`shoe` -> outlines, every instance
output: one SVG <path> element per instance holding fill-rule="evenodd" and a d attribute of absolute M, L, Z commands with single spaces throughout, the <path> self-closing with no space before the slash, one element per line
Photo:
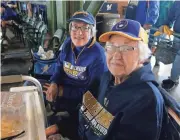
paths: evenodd
<path fill-rule="evenodd" d="M 179 80 L 176 81 L 178 82 L 175 82 L 170 79 L 165 79 L 167 80 L 163 80 L 162 83 L 162 87 L 168 91 L 169 91 L 173 89 L 179 84 Z"/>
<path fill-rule="evenodd" d="M 2 45 L 9 45 L 9 42 L 6 40 L 2 40 Z"/>

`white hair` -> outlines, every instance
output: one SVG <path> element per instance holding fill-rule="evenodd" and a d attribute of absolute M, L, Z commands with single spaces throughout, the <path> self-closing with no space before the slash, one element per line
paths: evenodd
<path fill-rule="evenodd" d="M 91 36 L 94 37 L 96 36 L 96 24 L 92 25 L 88 24 L 90 26 L 91 32 Z M 72 20 L 69 24 L 69 32 L 71 30 L 72 22 L 73 22 Z"/>
<path fill-rule="evenodd" d="M 138 44 L 139 50 L 139 61 L 142 62 L 143 62 L 148 59 L 151 55 L 151 51 L 148 46 L 149 45 L 141 41 L 140 40 Z"/>

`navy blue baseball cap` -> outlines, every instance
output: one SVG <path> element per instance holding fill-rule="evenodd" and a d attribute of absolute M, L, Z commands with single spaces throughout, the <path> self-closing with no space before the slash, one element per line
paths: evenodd
<path fill-rule="evenodd" d="M 135 40 L 140 40 L 146 43 L 148 42 L 148 36 L 146 32 L 141 26 L 139 22 L 132 20 L 128 19 L 124 19 L 119 22 L 115 24 L 111 30 L 111 31 L 105 33 L 100 36 L 99 39 L 100 42 L 107 42 L 109 39 L 111 35 L 118 35 L 123 36 L 130 39 Z"/>
<path fill-rule="evenodd" d="M 68 22 L 75 21 L 81 21 L 91 25 L 95 25 L 95 19 L 91 13 L 84 11 L 78 11 L 74 13 L 72 17 L 68 20 Z"/>

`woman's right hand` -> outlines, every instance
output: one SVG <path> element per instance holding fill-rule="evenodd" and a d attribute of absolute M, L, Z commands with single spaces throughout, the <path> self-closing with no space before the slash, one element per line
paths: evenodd
<path fill-rule="evenodd" d="M 53 125 L 52 125 L 46 128 L 45 133 L 46 133 L 46 137 L 49 137 L 51 135 L 58 134 L 56 133 L 60 130 L 58 130 L 58 126 L 55 124 Z"/>
<path fill-rule="evenodd" d="M 45 83 L 45 85 L 43 86 L 46 90 L 47 91 L 43 91 L 46 95 L 46 99 L 50 102 L 54 101 L 56 99 L 58 92 L 58 87 L 56 83 L 52 83 L 52 84 Z"/>
<path fill-rule="evenodd" d="M 62 136 L 59 134 L 54 134 L 56 135 L 52 135 L 47 138 L 47 140 L 64 140 Z"/>

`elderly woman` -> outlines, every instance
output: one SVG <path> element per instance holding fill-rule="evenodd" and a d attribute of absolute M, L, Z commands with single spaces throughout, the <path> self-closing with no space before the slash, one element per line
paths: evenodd
<path fill-rule="evenodd" d="M 146 35 L 139 22 L 125 19 L 116 24 L 111 31 L 100 36 L 100 41 L 106 42 L 106 60 L 109 71 L 104 73 L 99 81 L 94 81 L 94 83 L 84 95 L 82 105 L 79 111 L 79 139 L 90 140 L 105 140 L 103 139 L 112 140 L 159 140 L 162 123 L 163 107 L 163 100 L 156 86 L 155 78 L 151 70 L 150 64 L 142 64 L 150 55 L 150 51 L 147 44 L 144 39 L 145 35 Z M 60 134 L 61 130 L 59 130 Z"/>
<path fill-rule="evenodd" d="M 62 50 L 59 56 L 57 65 L 56 70 L 54 74 L 51 78 L 51 84 L 49 85 L 47 84 L 43 87 L 47 88 L 46 95 L 46 99 L 51 102 L 55 101 L 54 105 L 57 111 L 63 110 L 72 111 L 76 109 L 76 105 L 81 102 L 83 93 L 85 92 L 94 79 L 100 77 L 101 73 L 107 71 L 107 66 L 105 60 L 105 53 L 104 49 L 100 44 L 96 42 L 95 37 L 95 27 L 96 23 L 93 15 L 85 11 L 79 11 L 74 13 L 74 14 L 69 20 L 69 29 L 70 37 L 67 38 L 63 44 Z"/>

